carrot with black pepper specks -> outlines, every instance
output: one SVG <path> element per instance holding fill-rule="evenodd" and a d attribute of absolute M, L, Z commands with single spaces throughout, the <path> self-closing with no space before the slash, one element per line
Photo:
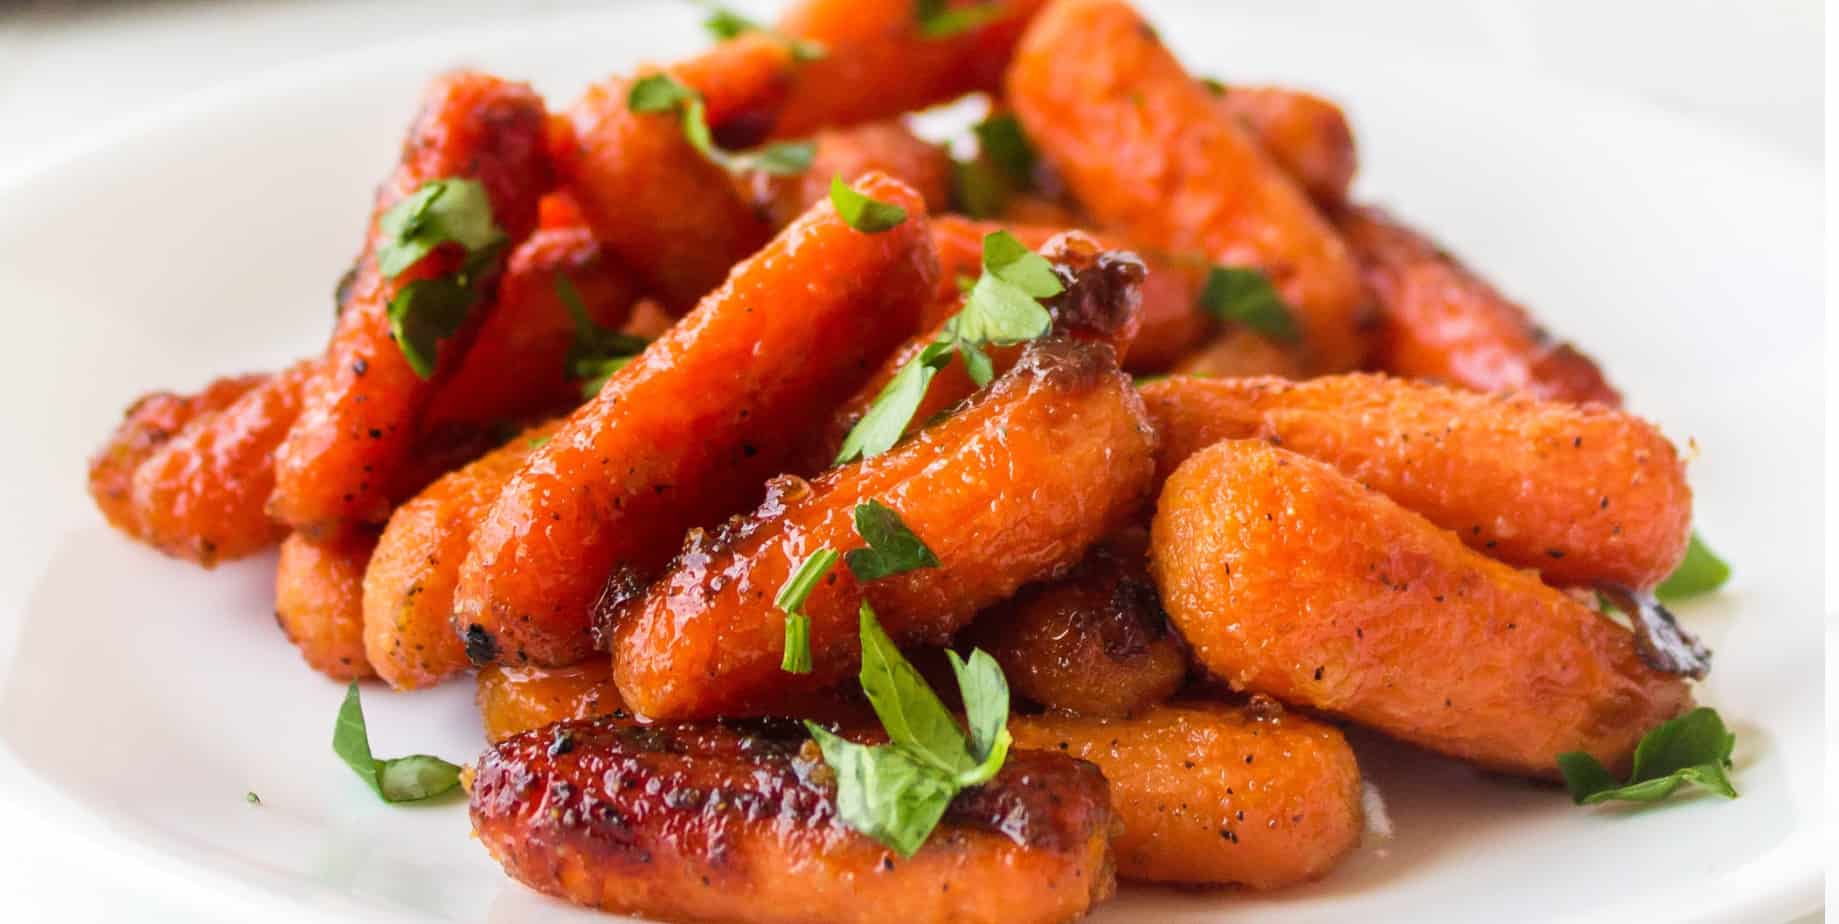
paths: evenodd
<path fill-rule="evenodd" d="M 322 540 L 313 540 L 295 532 L 282 542 L 277 568 L 275 614 L 279 626 L 313 669 L 335 680 L 355 680 L 375 676 L 363 649 L 362 578 L 376 540 L 375 530 L 359 527 Z"/>

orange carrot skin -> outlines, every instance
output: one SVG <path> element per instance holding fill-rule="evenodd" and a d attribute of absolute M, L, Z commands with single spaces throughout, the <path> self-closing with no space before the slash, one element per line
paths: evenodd
<path fill-rule="evenodd" d="M 274 452 L 297 417 L 304 384 L 317 375 L 317 361 L 302 361 L 263 382 L 217 412 L 197 417 L 134 471 L 132 498 L 143 540 L 167 554 L 209 567 L 218 562 L 243 557 L 277 543 L 287 531 L 267 515 L 265 506 L 274 484 Z"/>
<path fill-rule="evenodd" d="M 193 419 L 214 414 L 272 378 L 268 373 L 224 377 L 214 380 L 196 394 L 156 392 L 140 397 L 125 411 L 121 423 L 92 458 L 88 470 L 88 489 L 93 501 L 108 522 L 118 530 L 138 540 L 145 535 L 132 497 L 134 474 L 141 464 L 182 431 Z"/>
<path fill-rule="evenodd" d="M 851 230 L 826 199 L 786 229 L 768 247 L 736 268 L 725 284 L 604 386 L 513 478 L 480 526 L 462 572 L 455 607 L 476 659 L 560 665 L 581 661 L 592 649 L 590 609 L 611 576 L 648 577 L 665 563 L 689 527 L 712 522 L 758 498 L 761 484 L 809 452 L 839 395 L 847 395 L 915 323 L 937 273 L 922 201 L 908 186 L 873 174 L 854 185 L 860 192 L 908 209 L 907 221 L 882 234 Z"/>
<path fill-rule="evenodd" d="M 767 215 L 774 228 L 782 227 L 828 195 L 832 178 L 840 176 L 846 183 L 874 170 L 903 181 L 920 193 L 932 213 L 945 209 L 950 202 L 951 162 L 944 149 L 918 138 L 898 120 L 888 120 L 820 131 L 813 136 L 814 152 L 811 168 L 802 173 L 785 177 L 753 172 L 740 180 L 745 196 Z"/>
<path fill-rule="evenodd" d="M 780 18 L 778 29 L 790 35 L 823 43 L 828 51 L 823 59 L 802 64 L 774 128 L 776 137 L 803 137 L 820 128 L 890 118 L 980 90 L 996 91 L 1016 42 L 1026 24 L 1045 0 L 993 0 L 1003 11 L 994 18 L 956 35 L 936 37 L 923 36 L 911 0 L 800 0 Z M 954 7 L 981 5 L 981 0 L 951 0 Z"/>
<path fill-rule="evenodd" d="M 1037 17 L 1022 40 L 1007 78 L 1008 100 L 1042 155 L 1054 166 L 1095 219 L 1150 248 L 1203 255 L 1217 263 L 1263 269 L 1294 309 L 1303 330 L 1311 371 L 1328 372 L 1357 367 L 1364 352 L 1359 326 L 1367 299 L 1350 252 L 1298 186 L 1264 155 L 1233 119 L 1220 112 L 1208 90 L 1191 78 L 1132 7 L 1117 0 L 1060 0 Z"/>
<path fill-rule="evenodd" d="M 476 700 L 488 742 L 494 744 L 516 734 L 571 719 L 607 718 L 610 722 L 638 722 L 625 708 L 611 677 L 611 661 L 596 656 L 578 664 L 560 668 L 514 667 L 493 664 L 479 669 L 476 681 Z"/>
<path fill-rule="evenodd" d="M 535 450 L 561 427 L 560 419 L 527 430 L 472 463 L 444 475 L 394 511 L 378 541 L 363 581 L 363 614 L 365 654 L 380 676 L 398 690 L 427 687 L 470 666 L 460 633 L 453 623 L 453 604 L 459 573 L 477 527 L 505 486 Z"/>
<path fill-rule="evenodd" d="M 1123 827 L 1113 840 L 1120 877 L 1131 880 L 1192 885 L 1241 885 L 1264 891 L 1320 878 L 1357 846 L 1363 829 L 1360 774 L 1352 750 L 1338 730 L 1268 702 L 1248 707 L 1202 702 L 1159 705 L 1130 719 L 1080 718 L 1054 714 L 1012 717 L 1008 725 L 1018 748 L 1056 751 L 1097 764 L 1109 782 L 1113 807 Z"/>
<path fill-rule="evenodd" d="M 1335 103 L 1314 94 L 1276 86 L 1231 86 L 1218 96 L 1216 106 L 1239 123 L 1273 162 L 1294 179 L 1323 210 L 1331 213 L 1344 204 L 1358 164 L 1354 135 L 1345 114 Z"/>
<path fill-rule="evenodd" d="M 858 669 L 858 607 L 866 598 L 890 636 L 902 644 L 942 644 L 982 608 L 1079 561 L 1090 544 L 1122 525 L 1144 499 L 1152 440 L 1128 377 L 1118 371 L 1107 345 L 1038 340 L 1016 366 L 964 409 L 881 455 L 836 468 L 808 483 L 794 478 L 777 481 L 759 510 L 712 535 L 694 534 L 669 572 L 622 608 L 614 649 L 616 678 L 625 701 L 647 716 L 670 719 L 759 714 L 791 692 L 820 689 Z M 784 614 L 773 606 L 774 595 L 799 563 L 822 546 L 841 551 L 862 546 L 851 519 L 857 503 L 873 498 L 891 508 L 942 564 L 886 577 L 862 587 L 840 561 L 806 599 L 813 671 L 801 676 L 781 671 Z"/>
<path fill-rule="evenodd" d="M 323 531 L 342 521 L 381 522 L 387 515 L 422 414 L 439 382 L 449 375 L 471 337 L 466 331 L 441 343 L 435 376 L 425 381 L 414 372 L 391 335 L 387 304 L 406 284 L 457 270 L 463 255 L 453 246 L 438 248 L 392 280 L 383 279 L 374 259 L 381 214 L 430 180 L 455 177 L 477 178 L 487 190 L 495 221 L 514 244 L 529 234 L 535 222 L 538 199 L 551 180 L 545 149 L 545 116 L 541 101 L 529 87 L 462 71 L 435 81 L 406 142 L 398 166 L 379 191 L 371 227 L 353 287 L 315 380 L 307 387 L 300 417 L 277 453 L 275 490 L 270 515 L 301 530 Z M 471 328 L 491 309 L 482 303 L 471 311 Z"/>
<path fill-rule="evenodd" d="M 376 540 L 375 531 L 359 527 L 318 542 L 297 533 L 291 534 L 282 542 L 276 577 L 276 620 L 288 639 L 295 644 L 310 667 L 334 680 L 346 681 L 368 678 L 375 674 L 365 656 L 362 634 L 362 578 Z"/>
<path fill-rule="evenodd" d="M 1487 396 L 1411 381 L 1357 373 L 1293 383 L 1271 379 L 1207 380 L 1176 377 L 1144 386 L 1144 399 L 1161 436 L 1159 470 L 1166 475 L 1196 451 L 1222 439 L 1261 439 L 1323 461 L 1441 526 L 1486 555 L 1519 567 L 1535 569 L 1556 585 L 1653 587 L 1676 568 L 1689 542 L 1692 502 L 1682 460 L 1670 442 L 1652 425 L 1624 412 L 1518 397 Z"/>
<path fill-rule="evenodd" d="M 1184 646 L 1170 629 L 1147 570 L 1147 532 L 1133 527 L 1099 544 L 1065 577 L 1026 587 L 1014 597 L 982 612 L 961 641 L 988 652 L 997 660 L 1014 692 L 1050 709 L 1085 716 L 1126 717 L 1169 699 L 1186 681 L 1189 662 Z"/>
<path fill-rule="evenodd" d="M 1305 374 L 1296 352 L 1245 328 L 1228 328 L 1198 349 L 1182 357 L 1170 371 L 1176 375 L 1210 378 L 1236 378 L 1270 376 L 1291 379 L 1302 379 Z"/>
<path fill-rule="evenodd" d="M 1428 239 L 1377 208 L 1353 208 L 1340 218 L 1341 231 L 1359 259 L 1366 282 L 1381 306 L 1372 362 L 1381 370 L 1408 377 L 1432 379 L 1480 391 L 1518 390 L 1545 399 L 1619 406 L 1622 399 L 1593 361 L 1568 343 L 1557 342 L 1537 325 L 1529 313 Z"/>
<path fill-rule="evenodd" d="M 1499 771 L 1555 779 L 1557 754 L 1584 750 L 1611 768 L 1627 766 L 1637 741 L 1651 728 L 1690 707 L 1687 684 L 1643 664 L 1631 632 L 1526 572 L 1487 558 L 1435 525 L 1322 463 L 1254 440 L 1220 442 L 1182 463 L 1163 489 L 1152 530 L 1151 569 L 1171 618 L 1203 665 L 1233 686 L 1372 726 L 1398 738 Z"/>
<path fill-rule="evenodd" d="M 1077 918 L 1114 891 L 1109 842 L 1112 819 L 1103 778 L 1092 765 L 1055 754 L 1013 751 L 993 780 L 955 796 L 933 833 L 911 858 L 901 857 L 838 820 L 833 775 L 800 727 L 673 724 L 639 727 L 598 720 L 567 722 L 500 741 L 481 757 L 471 784 L 471 816 L 477 838 L 512 877 L 535 889 L 587 907 L 663 920 L 790 924 L 816 919 L 844 924 L 875 924 L 894 909 L 911 924 L 1049 924 Z"/>

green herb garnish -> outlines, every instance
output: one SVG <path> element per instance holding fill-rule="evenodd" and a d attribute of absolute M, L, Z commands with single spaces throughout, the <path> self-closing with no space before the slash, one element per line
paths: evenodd
<path fill-rule="evenodd" d="M 1006 12 L 1002 3 L 995 1 L 953 8 L 948 5 L 948 0 L 915 0 L 914 9 L 920 35 L 929 39 L 941 39 L 956 36 L 986 24 L 1003 16 Z"/>
<path fill-rule="evenodd" d="M 949 342 L 935 342 L 927 346 L 914 359 L 903 365 L 881 390 L 869 407 L 848 433 L 834 462 L 840 464 L 860 457 L 869 458 L 886 451 L 898 441 L 917 410 L 932 379 L 951 359 L 953 348 Z"/>
<path fill-rule="evenodd" d="M 873 199 L 844 183 L 840 175 L 833 175 L 830 187 L 829 198 L 839 214 L 852 229 L 866 233 L 879 233 L 892 229 L 905 221 L 908 212 L 902 206 Z"/>
<path fill-rule="evenodd" d="M 1662 724 L 1646 734 L 1636 747 L 1631 777 L 1625 782 L 1618 781 L 1596 759 L 1583 751 L 1560 754 L 1556 759 L 1575 804 L 1596 804 L 1613 800 L 1643 802 L 1656 802 L 1666 799 L 1685 783 L 1694 783 L 1730 799 L 1738 796 L 1727 775 L 1735 740 L 1715 710 L 1703 706 Z"/>
<path fill-rule="evenodd" d="M 386 307 L 392 335 L 411 368 L 424 380 L 434 373 L 439 341 L 457 333 L 482 294 L 480 283 L 504 245 L 506 235 L 494 224 L 490 199 L 480 181 L 468 179 L 437 179 L 426 183 L 386 211 L 377 221 L 381 237 L 375 251 L 380 273 L 391 280 L 442 244 L 454 243 L 466 250 L 467 258 L 458 270 L 446 275 L 413 281 L 401 288 Z"/>
<path fill-rule="evenodd" d="M 753 151 L 736 153 L 722 149 L 714 143 L 702 95 L 665 72 L 644 77 L 633 84 L 628 93 L 628 107 L 631 112 L 650 114 L 675 112 L 680 118 L 684 135 L 689 144 L 707 159 L 731 173 L 761 172 L 771 175 L 794 175 L 808 170 L 815 155 L 815 145 L 809 141 L 779 142 Z"/>
<path fill-rule="evenodd" d="M 260 806 L 262 802 L 258 794 L 253 791 L 246 791 L 245 796 L 246 802 L 250 804 Z"/>
<path fill-rule="evenodd" d="M 804 674 L 811 672 L 812 664 L 809 637 L 809 620 L 803 609 L 808 595 L 836 562 L 839 553 L 826 547 L 811 553 L 790 575 L 775 597 L 774 606 L 785 613 L 785 633 L 781 670 L 791 673 Z"/>
<path fill-rule="evenodd" d="M 1222 81 L 1216 78 L 1210 77 L 1203 77 L 1198 80 L 1203 87 L 1216 97 L 1223 96 L 1228 92 L 1228 86 Z"/>
<path fill-rule="evenodd" d="M 880 578 L 920 569 L 938 567 L 941 563 L 934 554 L 902 521 L 897 512 L 874 499 L 859 502 L 852 512 L 856 532 L 867 542 L 867 547 L 849 551 L 845 558 L 846 564 L 857 580 L 866 583 Z"/>
<path fill-rule="evenodd" d="M 601 326 L 590 317 L 579 292 L 567 276 L 558 273 L 554 278 L 554 288 L 558 299 L 572 319 L 575 329 L 575 335 L 565 356 L 565 370 L 568 377 L 581 381 L 584 399 L 596 396 L 611 375 L 628 364 L 648 346 L 648 340 Z"/>
<path fill-rule="evenodd" d="M 1685 557 L 1675 571 L 1655 589 L 1656 596 L 1669 603 L 1712 592 L 1722 587 L 1731 576 L 1731 567 L 1707 546 L 1698 533 L 1693 531 Z"/>
<path fill-rule="evenodd" d="M 332 744 L 334 751 L 384 801 L 393 803 L 425 800 L 458 788 L 460 767 L 437 757 L 419 755 L 379 760 L 372 755 L 360 699 L 358 684 L 354 681 L 350 684 L 337 718 Z"/>
<path fill-rule="evenodd" d="M 949 652 L 970 727 L 969 736 L 882 629 L 866 601 L 859 609 L 862 656 L 860 683 L 890 739 L 886 745 L 867 746 L 844 740 L 811 721 L 804 722 L 837 777 L 838 816 L 846 826 L 872 837 L 904 857 L 911 857 L 922 845 L 958 791 L 987 782 L 1000 770 L 1012 742 L 1008 731 L 1009 691 L 999 665 L 979 649 L 966 661 Z"/>
<path fill-rule="evenodd" d="M 1301 337 L 1290 307 L 1262 272 L 1247 268 L 1214 266 L 1209 273 L 1198 303 L 1202 309 L 1220 321 L 1240 324 L 1259 334 L 1276 341 L 1294 343 Z"/>
<path fill-rule="evenodd" d="M 979 143 L 979 156 L 1002 172 L 1017 188 L 1026 188 L 1032 185 L 1033 173 L 1038 157 L 1033 145 L 1027 138 L 1017 118 L 1008 112 L 985 118 L 972 128 Z"/>
<path fill-rule="evenodd" d="M 822 43 L 793 37 L 767 27 L 733 10 L 711 2 L 697 2 L 709 13 L 702 25 L 714 38 L 725 41 L 750 32 L 758 32 L 784 44 L 794 61 L 805 62 L 823 59 L 827 54 L 827 49 Z"/>

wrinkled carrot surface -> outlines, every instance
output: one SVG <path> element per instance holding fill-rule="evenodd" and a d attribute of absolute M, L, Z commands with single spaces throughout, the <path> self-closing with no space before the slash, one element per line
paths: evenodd
<path fill-rule="evenodd" d="M 123 414 L 123 419 L 88 464 L 88 489 L 94 503 L 112 526 L 135 539 L 143 539 L 145 534 L 133 501 L 133 478 L 137 468 L 195 419 L 213 414 L 272 379 L 265 373 L 225 377 L 214 380 L 194 395 L 160 391 L 139 397 Z"/>
<path fill-rule="evenodd" d="M 782 232 L 766 249 L 737 267 L 724 286 L 617 374 L 542 447 L 508 485 L 480 526 L 462 572 L 454 607 L 476 659 L 561 665 L 580 661 L 593 649 L 591 609 L 610 577 L 643 580 L 666 562 L 690 527 L 714 522 L 758 498 L 762 483 L 811 451 L 835 403 L 852 391 L 916 321 L 937 273 L 922 201 L 909 187 L 878 174 L 855 184 L 865 195 L 908 208 L 909 219 L 889 231 L 872 235 L 850 229 L 826 199 Z"/>
<path fill-rule="evenodd" d="M 1327 463 L 1444 528 L 1490 557 L 1539 572 L 1558 585 L 1652 587 L 1671 573 L 1684 555 L 1690 532 L 1692 501 L 1682 459 L 1656 427 L 1627 413 L 1529 398 L 1486 396 L 1418 382 L 1361 374 L 1292 383 L 1271 379 L 1213 381 L 1176 377 L 1144 386 L 1144 399 L 1160 433 L 1159 470 L 1166 474 L 1195 452 L 1222 439 L 1260 438 Z"/>
<path fill-rule="evenodd" d="M 1344 113 L 1335 103 L 1311 93 L 1276 86 L 1230 86 L 1218 95 L 1217 106 L 1241 125 L 1264 152 L 1308 193 L 1320 207 L 1331 212 L 1344 203 L 1357 167 L 1357 155 L 1353 133 Z"/>
<path fill-rule="evenodd" d="M 362 634 L 362 577 L 377 537 L 374 531 L 358 527 L 320 542 L 297 533 L 289 535 L 282 543 L 276 573 L 276 621 L 289 640 L 295 644 L 310 667 L 332 679 L 344 681 L 375 676 L 365 656 Z"/>
<path fill-rule="evenodd" d="M 1494 561 L 1464 546 L 1455 536 L 1320 462 L 1255 441 L 1227 441 L 1190 456 L 1169 479 L 1158 504 L 1152 535 L 1151 567 L 1172 620 L 1204 666 L 1236 687 L 1357 721 L 1405 740 L 1504 772 L 1555 779 L 1557 754 L 1583 750 L 1612 768 L 1626 768 L 1637 741 L 1657 724 L 1682 712 L 1692 701 L 1685 682 L 1642 664 L 1631 632 L 1528 573 Z"/>

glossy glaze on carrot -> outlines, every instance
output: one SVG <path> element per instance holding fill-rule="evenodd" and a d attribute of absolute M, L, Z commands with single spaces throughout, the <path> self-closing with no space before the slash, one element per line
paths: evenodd
<path fill-rule="evenodd" d="M 282 631 L 299 650 L 310 667 L 332 679 L 343 681 L 374 677 L 374 672 L 365 655 L 362 634 L 362 578 L 376 540 L 376 531 L 360 527 L 322 540 L 313 540 L 295 532 L 282 542 L 277 568 L 275 618 Z"/>
<path fill-rule="evenodd" d="M 512 667 L 494 664 L 482 668 L 477 672 L 475 701 L 481 717 L 487 741 L 494 744 L 516 734 L 571 719 L 607 718 L 609 722 L 640 721 L 626 710 L 611 677 L 611 662 L 604 657 L 593 657 L 578 664 L 560 668 Z"/>
<path fill-rule="evenodd" d="M 470 309 L 467 329 L 441 343 L 434 375 L 426 381 L 417 375 L 393 338 L 387 306 L 403 286 L 458 270 L 464 255 L 452 244 L 430 253 L 392 279 L 383 278 L 374 255 L 382 213 L 430 181 L 445 178 L 474 178 L 486 188 L 494 221 L 514 247 L 535 226 L 538 198 L 552 183 L 545 147 L 546 119 L 542 102 L 528 86 L 474 73 L 456 72 L 435 80 L 403 147 L 400 163 L 378 191 L 370 227 L 349 295 L 317 375 L 305 388 L 302 411 L 276 455 L 276 485 L 269 513 L 300 530 L 324 531 L 343 521 L 380 522 L 386 518 L 429 400 L 466 350 L 472 331 L 490 310 L 489 297 Z M 502 256 L 482 274 L 485 280 L 496 279 Z"/>
<path fill-rule="evenodd" d="M 641 713 L 663 719 L 757 714 L 789 691 L 820 689 L 854 671 L 859 661 L 858 607 L 866 598 L 891 637 L 904 644 L 943 643 L 982 608 L 1077 562 L 1092 543 L 1123 525 L 1142 503 L 1150 474 L 1153 441 L 1129 378 L 1117 370 L 1109 346 L 1068 341 L 1036 341 L 1012 370 L 960 411 L 883 454 L 834 469 L 813 481 L 779 479 L 758 511 L 714 533 L 695 533 L 669 572 L 621 608 L 614 652 L 616 676 L 624 699 Z M 813 672 L 802 676 L 781 672 L 784 615 L 772 603 L 791 570 L 822 546 L 840 551 L 862 547 L 851 518 L 856 505 L 871 498 L 891 508 L 942 564 L 890 576 L 863 587 L 839 562 L 806 600 Z"/>
<path fill-rule="evenodd" d="M 1499 563 L 1463 545 L 1457 537 L 1320 462 L 1257 441 L 1223 441 L 1192 456 L 1170 476 L 1159 502 L 1152 533 L 1151 569 L 1171 618 L 1203 666 L 1238 689 L 1264 693 L 1285 702 L 1348 718 L 1408 741 L 1500 771 L 1545 778 L 1557 777 L 1556 755 L 1584 750 L 1611 768 L 1626 768 L 1636 743 L 1654 726 L 1691 706 L 1687 684 L 1642 663 L 1632 632 L 1527 572 Z"/>
<path fill-rule="evenodd" d="M 1080 915 L 1114 891 L 1109 844 L 1112 821 L 1104 780 L 1092 765 L 1057 754 L 1013 751 L 993 781 L 958 794 L 925 844 L 909 859 L 844 826 L 837 816 L 832 772 L 798 725 L 688 724 L 632 727 L 616 720 L 570 721 L 503 740 L 482 755 L 471 783 L 471 815 L 477 837 L 512 877 L 539 891 L 606 911 L 677 921 L 798 922 L 811 920 L 816 908 L 825 921 L 875 924 L 894 910 L 911 924 L 1018 924 L 1065 921 Z"/>
<path fill-rule="evenodd" d="M 1323 210 L 1332 213 L 1346 201 L 1348 190 L 1357 168 L 1357 155 L 1353 133 L 1344 112 L 1333 102 L 1308 92 L 1277 86 L 1228 86 L 1218 90 L 1217 107 L 1238 121 L 1269 158 L 1294 179 Z"/>
<path fill-rule="evenodd" d="M 1258 438 L 1323 461 L 1443 527 L 1484 554 L 1519 567 L 1535 569 L 1556 585 L 1652 587 L 1671 573 L 1684 555 L 1690 532 L 1692 498 L 1680 454 L 1653 425 L 1621 411 L 1520 397 L 1488 396 L 1412 381 L 1360 374 L 1293 383 L 1272 379 L 1222 381 L 1174 378 L 1145 385 L 1143 396 L 1162 437 L 1158 467 L 1165 475 L 1198 450 L 1222 439 Z"/>
<path fill-rule="evenodd" d="M 711 524 L 757 500 L 767 478 L 791 468 L 819 437 L 832 409 L 916 323 L 937 271 L 921 200 L 909 187 L 877 174 L 855 184 L 865 195 L 909 209 L 904 223 L 878 235 L 854 231 L 825 200 L 782 232 L 768 247 L 736 268 L 722 288 L 618 373 L 545 444 L 510 482 L 481 525 L 462 569 L 455 607 L 476 660 L 561 665 L 580 661 L 593 649 L 591 609 L 611 577 L 647 578 L 667 561 L 690 527 Z"/>

